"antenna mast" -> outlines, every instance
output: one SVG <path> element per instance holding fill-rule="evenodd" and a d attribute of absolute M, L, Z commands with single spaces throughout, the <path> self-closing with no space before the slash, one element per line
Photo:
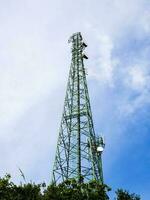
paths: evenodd
<path fill-rule="evenodd" d="M 70 37 L 69 41 L 72 45 L 71 49 L 72 55 L 71 65 L 69 75 L 66 94 L 65 99 L 64 106 L 59 133 L 55 158 L 52 176 L 52 181 L 56 183 L 62 182 L 70 178 L 75 178 L 79 183 L 83 182 L 87 182 L 94 179 L 103 184 L 102 158 L 101 158 L 104 147 L 105 146 L 102 137 L 96 137 L 93 124 L 92 115 L 89 97 L 84 64 L 84 59 L 89 59 L 84 52 L 84 49 L 88 46 L 84 41 L 80 32 L 74 34 Z"/>

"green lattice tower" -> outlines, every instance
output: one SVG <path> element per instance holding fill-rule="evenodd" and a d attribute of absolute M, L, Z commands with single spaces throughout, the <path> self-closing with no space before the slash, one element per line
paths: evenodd
<path fill-rule="evenodd" d="M 64 106 L 57 145 L 57 147 L 54 164 L 52 176 L 52 182 L 59 183 L 65 181 L 66 179 L 73 178 L 77 179 L 79 183 L 83 181 L 87 182 L 94 179 L 103 184 L 103 180 L 102 161 L 101 157 L 104 146 L 104 142 L 102 137 L 96 137 L 94 130 L 91 110 L 89 97 L 86 78 L 86 74 L 83 60 L 88 58 L 84 53 L 84 50 L 87 46 L 83 40 L 80 32 L 74 34 L 70 37 L 69 42 L 72 43 L 72 56 L 71 67 L 70 69 Z"/>

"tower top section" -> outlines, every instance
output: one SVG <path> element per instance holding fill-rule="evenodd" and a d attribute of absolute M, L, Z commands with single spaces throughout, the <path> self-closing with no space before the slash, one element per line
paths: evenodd
<path fill-rule="evenodd" d="M 73 58 L 75 53 L 76 53 L 76 58 L 78 53 L 79 54 L 83 57 L 81 58 L 88 59 L 87 55 L 83 52 L 84 50 L 87 46 L 87 45 L 83 39 L 82 34 L 81 36 L 81 32 L 76 32 L 78 33 L 74 33 L 69 39 L 68 42 L 71 43 L 72 43 L 72 49 L 71 47 L 72 53 Z"/>
<path fill-rule="evenodd" d="M 75 41 L 77 38 L 81 40 L 83 39 L 81 33 L 82 32 L 77 32 L 75 33 L 69 38 L 68 43 Z"/>

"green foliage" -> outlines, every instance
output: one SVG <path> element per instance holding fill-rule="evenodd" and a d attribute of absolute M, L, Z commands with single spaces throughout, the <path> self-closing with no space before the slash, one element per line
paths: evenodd
<path fill-rule="evenodd" d="M 13 200 L 14 188 L 14 184 L 11 182 L 10 181 L 11 176 L 8 174 L 3 178 L 0 178 L 0 200 Z"/>
<path fill-rule="evenodd" d="M 31 183 L 16 185 L 12 182 L 10 181 L 11 177 L 8 173 L 4 178 L 0 178 L 0 200 L 109 200 L 107 193 L 111 189 L 106 185 L 104 184 L 102 185 L 95 181 L 94 180 L 87 183 L 83 183 L 79 184 L 78 183 L 75 179 L 70 179 L 61 183 L 58 185 L 52 184 L 47 187 L 46 188 L 46 184 L 37 184 Z M 140 200 L 140 197 L 135 194 L 129 194 L 127 191 L 119 189 L 118 191 L 117 189 L 116 196 L 117 194 L 116 200 Z"/>
<path fill-rule="evenodd" d="M 30 183 L 26 184 L 17 186 L 14 187 L 15 195 L 14 193 L 15 199 L 16 200 L 41 200 L 42 198 L 40 185 L 37 185 Z"/>
<path fill-rule="evenodd" d="M 127 191 L 126 190 L 118 189 L 116 193 L 117 196 L 117 200 L 140 200 L 140 196 L 137 195 L 133 193 L 134 194 L 131 194 Z"/>
<path fill-rule="evenodd" d="M 47 190 L 44 191 L 44 200 L 56 200 L 54 199 L 61 200 L 105 200 L 109 199 L 106 193 L 106 191 L 110 190 L 107 185 L 102 185 L 96 182 L 97 181 L 92 181 L 88 183 L 84 183 L 78 184 L 76 180 L 75 179 L 71 179 L 62 183 L 57 186 L 53 184 L 53 185 L 48 186 Z"/>
<path fill-rule="evenodd" d="M 41 190 L 41 185 L 36 185 L 31 183 L 25 184 L 22 185 L 22 184 L 18 186 L 14 184 L 14 183 L 10 181 L 11 176 L 10 175 L 6 175 L 4 178 L 0 178 L 0 200 L 40 200 L 42 199 Z"/>

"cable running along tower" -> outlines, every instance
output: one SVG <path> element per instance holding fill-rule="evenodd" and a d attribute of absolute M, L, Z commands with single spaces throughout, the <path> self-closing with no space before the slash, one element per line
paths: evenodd
<path fill-rule="evenodd" d="M 87 46 L 83 40 L 82 36 L 80 32 L 74 34 L 70 37 L 69 42 L 72 43 L 72 58 L 68 81 L 63 113 L 60 127 L 54 164 L 52 175 L 52 182 L 56 183 L 56 184 L 64 181 L 70 178 L 75 178 L 79 183 L 83 182 L 87 182 L 94 179 L 103 184 L 102 158 L 101 160 L 103 149 L 105 145 L 102 137 L 96 137 L 94 130 L 93 122 L 88 91 L 86 78 L 86 74 L 84 66 L 84 60 L 89 58 L 84 54 L 84 50 Z"/>

